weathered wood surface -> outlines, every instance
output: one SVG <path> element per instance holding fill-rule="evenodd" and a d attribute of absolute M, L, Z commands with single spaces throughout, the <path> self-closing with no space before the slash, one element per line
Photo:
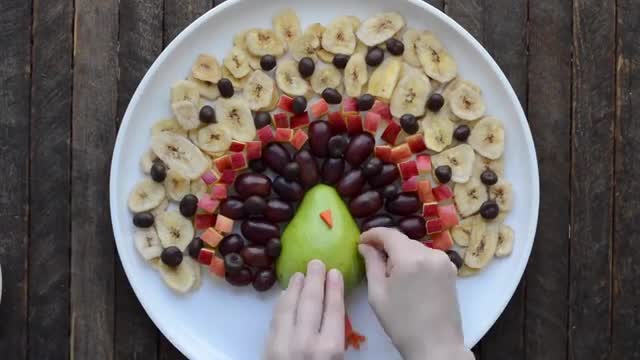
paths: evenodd
<path fill-rule="evenodd" d="M 115 252 L 108 212 L 108 171 L 113 142 L 124 111 L 138 83 L 160 51 L 187 25 L 222 0 L 3 0 L 0 9 L 0 166 L 6 175 L 0 183 L 0 261 L 4 278 L 0 320 L 0 352 L 12 359 L 74 358 L 79 359 L 180 359 L 185 358 L 156 329 L 133 294 Z M 637 285 L 640 275 L 637 218 L 640 212 L 637 154 L 640 150 L 640 127 L 637 114 L 640 71 L 640 3 L 634 0 L 601 1 L 591 0 L 424 0 L 454 18 L 487 48 L 510 80 L 528 116 L 537 149 L 541 184 L 541 208 L 537 238 L 525 277 L 501 318 L 474 350 L 478 359 L 640 359 L 640 292 Z"/>

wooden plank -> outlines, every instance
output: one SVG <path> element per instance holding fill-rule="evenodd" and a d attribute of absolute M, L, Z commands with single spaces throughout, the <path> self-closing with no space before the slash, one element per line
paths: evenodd
<path fill-rule="evenodd" d="M 572 143 L 570 274 L 569 359 L 609 359 L 610 333 L 611 279 L 612 193 L 614 101 L 615 51 L 615 3 L 609 1 L 587 0 L 574 0 L 573 5 L 573 49 L 574 55 L 573 78 Z"/>
<path fill-rule="evenodd" d="M 213 6 L 212 0 L 165 0 L 164 5 L 164 43 L 166 47 L 178 34 L 192 22 L 207 11 Z"/>
<path fill-rule="evenodd" d="M 0 166 L 4 175 L 0 185 L 0 261 L 3 279 L 2 301 L 0 311 L 0 354 L 10 354 L 19 358 L 26 358 L 27 344 L 27 275 L 29 200 L 28 186 L 29 158 L 29 132 L 31 33 L 31 2 L 20 0 L 3 0 L 0 4 L 0 47 L 2 51 L 0 58 L 0 124 Z"/>
<path fill-rule="evenodd" d="M 35 0 L 33 15 L 33 45 L 31 112 L 31 139 L 30 206 L 31 212 L 29 258 L 29 304 L 28 335 L 30 359 L 43 359 L 55 354 L 61 358 L 69 358 L 69 334 L 70 330 L 69 309 L 70 246 L 71 240 L 69 231 L 70 219 L 70 144 L 72 93 L 73 0 Z"/>
<path fill-rule="evenodd" d="M 483 17 L 484 5 L 484 0 L 446 0 L 444 7 L 446 13 L 463 27 L 474 37 L 481 43 L 484 43 L 484 26 L 485 26 Z"/>
<path fill-rule="evenodd" d="M 78 359 L 113 359 L 114 329 L 114 243 L 109 217 L 109 176 L 110 160 L 114 142 L 117 101 L 118 0 L 75 0 L 75 26 L 72 140 L 72 223 L 71 276 L 71 357 Z"/>
<path fill-rule="evenodd" d="M 444 11 L 445 4 L 445 0 L 422 0 L 425 2 L 437 8 L 438 10 L 443 11 Z"/>
<path fill-rule="evenodd" d="M 567 359 L 567 333 L 568 319 L 569 233 L 571 146 L 570 134 L 571 128 L 571 78 L 572 6 L 570 0 L 557 1 L 530 1 L 529 14 L 529 66 L 528 118 L 536 145 L 540 177 L 541 193 L 540 212 L 537 235 L 527 270 L 526 315 L 525 341 L 527 359 Z"/>
<path fill-rule="evenodd" d="M 170 341 L 163 336 L 161 338 L 159 349 L 159 353 L 158 360 L 185 360 L 187 359 L 180 351 L 176 349 Z"/>
<path fill-rule="evenodd" d="M 640 312 L 640 290 L 637 285 L 640 274 L 640 250 L 637 243 L 640 226 L 638 219 L 640 215 L 640 185 L 637 180 L 640 175 L 640 165 L 637 161 L 637 155 L 640 150 L 640 125 L 637 118 L 640 101 L 638 97 L 640 90 L 640 42 L 637 37 L 640 32 L 640 25 L 637 20 L 640 16 L 640 2 L 633 0 L 618 0 L 617 5 L 617 50 L 616 131 L 615 161 L 614 245 L 613 254 L 614 290 L 612 324 L 612 338 L 611 359 L 627 358 L 632 359 L 640 358 Z"/>
<path fill-rule="evenodd" d="M 119 28 L 119 43 L 118 62 L 120 76 L 118 80 L 118 114 L 117 119 L 118 127 L 125 112 L 130 99 L 142 78 L 162 49 L 163 17 L 162 8 L 163 0 L 120 0 Z M 116 257 L 115 282 L 115 359 L 153 359 L 157 357 L 159 334 L 157 329 L 144 310 L 133 292 L 121 265 L 119 257 Z"/>

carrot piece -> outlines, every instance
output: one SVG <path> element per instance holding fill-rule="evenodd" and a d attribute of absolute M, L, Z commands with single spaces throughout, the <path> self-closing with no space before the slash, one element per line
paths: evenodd
<path fill-rule="evenodd" d="M 330 209 L 328 209 L 320 213 L 320 215 L 321 219 L 325 222 L 330 229 L 333 227 L 332 214 Z"/>

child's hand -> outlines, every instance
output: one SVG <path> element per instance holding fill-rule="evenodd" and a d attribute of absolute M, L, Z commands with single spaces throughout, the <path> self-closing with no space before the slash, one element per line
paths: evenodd
<path fill-rule="evenodd" d="M 306 279 L 302 274 L 298 273 L 291 278 L 287 289 L 282 294 L 276 306 L 272 322 L 265 356 L 266 360 L 296 360 L 300 359 L 323 360 L 336 360 L 343 359 L 345 346 L 345 314 L 343 278 L 339 271 L 334 269 L 326 273 L 325 265 L 316 259 L 308 264 Z"/>
<path fill-rule="evenodd" d="M 473 359 L 472 353 L 464 348 L 463 338 L 455 284 L 456 276 L 456 269 L 444 252 L 430 249 L 419 242 L 413 240 L 396 230 L 385 228 L 375 228 L 362 234 L 359 249 L 365 260 L 368 282 L 369 301 L 384 329 L 404 358 L 408 360 L 421 359 L 437 360 L 444 359 Z"/>

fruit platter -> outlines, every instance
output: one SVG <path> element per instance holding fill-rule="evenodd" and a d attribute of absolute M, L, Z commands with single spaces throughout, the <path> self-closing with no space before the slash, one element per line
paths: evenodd
<path fill-rule="evenodd" d="M 346 289 L 356 294 L 364 282 L 364 266 L 356 247 L 361 233 L 375 227 L 392 227 L 426 246 L 448 254 L 462 282 L 484 277 L 509 259 L 516 248 L 527 248 L 518 241 L 529 243 L 530 230 L 511 225 L 511 213 L 532 205 L 522 201 L 505 163 L 510 155 L 509 126 L 503 111 L 488 101 L 484 83 L 466 77 L 451 47 L 434 28 L 412 25 L 405 12 L 388 9 L 363 16 L 333 14 L 327 21 L 313 21 L 291 6 L 270 7 L 269 22 L 218 35 L 225 52 L 194 48 L 187 67 L 172 72 L 178 75 L 163 83 L 166 102 L 154 101 L 163 115 L 145 120 L 136 135 L 147 147 L 125 155 L 136 159 L 135 175 L 114 206 L 124 208 L 129 222 L 117 244 L 134 250 L 137 263 L 147 267 L 146 281 L 161 282 L 180 302 L 203 291 L 203 283 L 212 283 L 217 292 L 239 293 L 260 302 L 276 288 L 285 288 L 292 274 L 305 271 L 307 262 L 316 258 L 343 273 Z M 352 319 L 355 329 L 347 333 L 346 345 L 356 350 L 369 348 L 368 323 Z"/>

